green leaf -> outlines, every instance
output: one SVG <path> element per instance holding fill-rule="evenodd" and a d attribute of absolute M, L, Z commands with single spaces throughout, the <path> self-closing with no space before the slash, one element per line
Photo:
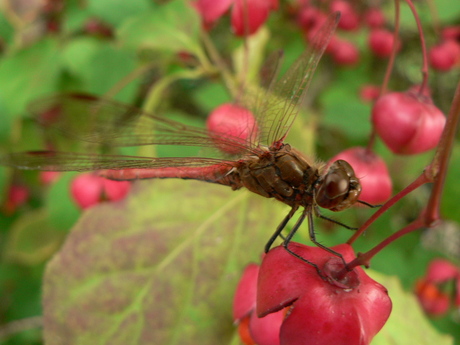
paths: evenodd
<path fill-rule="evenodd" d="M 124 201 L 112 204 L 102 204 L 87 211 L 74 228 L 61 250 L 48 265 L 44 281 L 45 338 L 48 344 L 123 344 L 229 344 L 235 332 L 232 317 L 232 295 L 243 268 L 248 262 L 259 258 L 265 243 L 278 223 L 283 217 L 283 213 L 278 213 L 275 204 L 243 191 L 233 192 L 230 188 L 196 181 L 156 180 L 139 182 L 133 195 Z M 280 204 L 278 210 L 286 210 Z"/>
<path fill-rule="evenodd" d="M 361 81 L 353 76 L 350 71 L 342 72 L 341 80 L 330 87 L 328 91 L 321 96 L 321 103 L 324 107 L 324 114 L 321 120 L 322 124 L 329 127 L 342 130 L 351 138 L 356 140 L 366 138 L 370 132 L 370 106 L 362 102 L 358 96 L 358 90 Z"/>
<path fill-rule="evenodd" d="M 6 260 L 32 266 L 33 265 L 43 262 L 51 257 L 59 247 L 63 239 L 63 233 L 52 227 L 49 222 L 46 210 L 43 209 L 28 213 L 17 219 L 11 228 L 6 239 L 4 258 Z"/>
<path fill-rule="evenodd" d="M 440 334 L 429 322 L 421 309 L 419 304 L 414 294 L 409 293 L 403 290 L 398 278 L 387 276 L 371 271 L 367 271 L 371 277 L 386 287 L 392 300 L 393 306 L 392 312 L 387 322 L 381 331 L 376 335 L 371 344 L 374 345 L 408 345 L 406 344 L 429 345 L 433 344 L 440 345 L 448 345 L 453 344 L 453 338 L 449 335 Z"/>
<path fill-rule="evenodd" d="M 0 11 L 0 38 L 1 36 L 3 42 L 7 44 L 11 44 L 13 42 L 14 38 L 14 29 L 10 22 L 7 19 L 5 15 L 5 11 Z"/>
<path fill-rule="evenodd" d="M 107 92 L 124 77 L 134 70 L 136 63 L 135 55 L 131 52 L 126 51 L 116 47 L 107 42 L 88 37 L 73 40 L 66 48 L 63 55 L 65 64 L 72 73 L 77 77 L 83 80 L 85 91 L 100 95 Z M 131 101 L 133 94 L 137 91 L 138 80 L 125 86 L 123 90 L 118 94 L 116 98 L 121 101 Z"/>
<path fill-rule="evenodd" d="M 210 82 L 198 88 L 194 91 L 193 96 L 194 100 L 203 108 L 205 112 L 210 113 L 213 109 L 217 107 L 223 103 L 231 101 L 229 96 L 228 91 L 221 83 Z"/>
<path fill-rule="evenodd" d="M 61 69 L 59 49 L 57 42 L 52 39 L 47 39 L 38 42 L 31 46 L 16 52 L 4 58 L 0 63 L 0 103 L 2 111 L 2 131 L 11 131 L 13 119 L 22 113 L 29 102 L 43 95 L 51 93 L 57 90 Z"/>
<path fill-rule="evenodd" d="M 5 167 L 0 167 L 0 197 L 3 201 L 4 200 L 6 199 L 5 195 L 7 188 L 7 168 Z"/>
<path fill-rule="evenodd" d="M 442 202 L 442 207 L 441 207 L 443 215 L 446 219 L 450 219 L 454 220 L 460 224 L 460 218 L 458 197 L 460 194 L 460 186 L 458 182 L 458 173 L 460 170 L 460 144 L 456 144 L 452 152 L 448 169 L 448 173 L 446 178 L 444 191 Z"/>
<path fill-rule="evenodd" d="M 48 211 L 50 224 L 57 229 L 67 232 L 76 222 L 81 212 L 73 201 L 70 196 L 70 186 L 71 180 L 75 177 L 76 173 L 63 173 L 56 182 L 51 185 L 46 198 L 46 208 Z"/>
<path fill-rule="evenodd" d="M 134 49 L 152 49 L 171 52 L 177 52 L 183 50 L 196 53 L 200 50 L 199 40 L 200 20 L 197 13 L 188 2 L 181 0 L 176 0 L 158 7 L 154 10 L 136 18 L 127 21 L 118 32 L 118 36 L 125 45 Z"/>
<path fill-rule="evenodd" d="M 89 0 L 87 3 L 89 12 L 93 15 L 115 26 L 117 26 L 130 17 L 142 14 L 152 9 L 152 2 L 147 0 L 132 0 L 128 1 L 124 0 Z"/>
<path fill-rule="evenodd" d="M 257 80 L 259 76 L 259 72 L 264 61 L 264 52 L 266 45 L 270 38 L 270 34 L 266 28 L 262 27 L 256 34 L 250 36 L 239 48 L 235 50 L 232 56 L 236 72 L 242 80 L 251 81 Z"/>

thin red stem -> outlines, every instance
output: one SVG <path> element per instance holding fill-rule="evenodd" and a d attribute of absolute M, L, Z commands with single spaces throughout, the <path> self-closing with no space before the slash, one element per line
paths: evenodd
<path fill-rule="evenodd" d="M 386 69 L 385 75 L 381 86 L 380 91 L 379 97 L 383 96 L 386 92 L 392 72 L 398 48 L 399 33 L 400 21 L 400 5 L 399 0 L 395 0 L 395 24 L 393 36 L 395 38 L 393 39 L 394 43 L 392 49 Z M 377 134 L 376 133 L 375 126 L 373 126 L 372 129 L 367 146 L 367 151 L 372 151 L 373 146 L 374 146 Z"/>
<path fill-rule="evenodd" d="M 423 173 L 414 181 L 411 184 L 395 195 L 389 200 L 372 215 L 350 238 L 347 243 L 351 245 L 372 223 L 391 207 L 397 202 L 408 194 L 422 185 L 431 181 L 427 179 L 426 175 L 427 174 Z"/>
<path fill-rule="evenodd" d="M 425 183 L 434 182 L 427 207 L 416 220 L 387 238 L 369 251 L 360 255 L 348 264 L 340 274 L 345 274 L 350 271 L 355 267 L 359 265 L 369 266 L 370 259 L 388 245 L 404 235 L 423 227 L 432 227 L 440 220 L 440 203 L 444 186 L 445 179 L 459 121 L 460 121 L 460 83 L 459 81 L 454 97 L 443 133 L 434 158 L 431 163 L 418 178 L 402 191 L 396 195 L 386 203 L 353 235 L 347 243 L 352 244 L 356 238 L 360 236 L 375 220 L 395 203 L 409 193 Z"/>
<path fill-rule="evenodd" d="M 432 162 L 426 170 L 427 177 L 435 180 L 427 206 L 425 214 L 425 220 L 427 224 L 437 221 L 440 217 L 440 204 L 450 158 L 454 144 L 456 134 L 460 119 L 460 82 L 459 82 L 456 89 L 452 103 L 442 135 L 436 152 Z"/>
<path fill-rule="evenodd" d="M 400 4 L 399 0 L 395 0 L 395 23 L 393 35 L 393 45 L 392 49 L 387 66 L 383 82 L 380 91 L 379 98 L 386 93 L 388 85 L 394 65 L 394 63 L 398 49 L 399 45 L 399 38 L 400 16 Z"/>
<path fill-rule="evenodd" d="M 428 58 L 426 46 L 422 25 L 416 9 L 411 0 L 405 0 L 411 10 L 415 20 L 419 33 L 420 40 L 422 51 L 423 60 L 422 73 L 422 81 L 421 85 L 419 89 L 419 95 L 423 95 L 423 90 L 427 87 L 428 79 Z"/>
<path fill-rule="evenodd" d="M 346 267 L 337 275 L 345 274 L 350 271 L 357 266 L 365 265 L 364 266 L 369 268 L 369 263 L 373 256 L 375 255 L 388 245 L 399 238 L 409 233 L 417 230 L 425 226 L 424 221 L 420 218 L 419 218 L 408 225 L 390 236 L 373 248 L 367 252 L 363 254 L 358 255 L 355 259 L 346 265 Z"/>

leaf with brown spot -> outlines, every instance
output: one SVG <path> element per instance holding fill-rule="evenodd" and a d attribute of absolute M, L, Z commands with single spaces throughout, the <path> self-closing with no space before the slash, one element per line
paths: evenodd
<path fill-rule="evenodd" d="M 226 187 L 193 181 L 160 180 L 138 182 L 133 195 L 120 203 L 104 204 L 87 211 L 76 225 L 60 251 L 48 265 L 44 281 L 45 342 L 50 345 L 105 344 L 229 344 L 235 331 L 232 318 L 232 297 L 243 267 L 250 261 L 258 261 L 266 242 L 283 216 L 280 205 L 243 191 L 233 192 Z"/>

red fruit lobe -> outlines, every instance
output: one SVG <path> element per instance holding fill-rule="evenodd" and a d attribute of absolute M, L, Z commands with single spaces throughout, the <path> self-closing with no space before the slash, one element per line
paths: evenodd
<path fill-rule="evenodd" d="M 355 45 L 351 42 L 339 39 L 336 39 L 331 41 L 329 45 L 328 50 L 331 54 L 333 58 L 336 63 L 342 66 L 350 66 L 354 65 L 359 62 L 359 52 Z"/>
<path fill-rule="evenodd" d="M 437 107 L 432 104 L 430 99 L 426 97 L 418 95 L 412 92 L 392 92 L 383 96 L 376 101 L 372 110 L 372 120 L 376 130 L 379 135 L 385 143 L 394 153 L 403 154 L 414 154 L 427 151 L 435 147 L 438 143 L 444 127 L 446 119 L 444 115 Z"/>
<path fill-rule="evenodd" d="M 256 136 L 257 128 L 255 119 L 253 115 L 249 110 L 234 104 L 226 103 L 215 109 L 209 116 L 207 120 L 207 127 L 212 138 L 215 138 L 216 144 L 219 149 L 230 154 L 236 154 L 241 152 L 242 146 L 250 143 Z M 219 141 L 219 139 L 224 139 L 228 141 L 228 144 Z"/>
<path fill-rule="evenodd" d="M 431 67 L 437 70 L 442 71 L 448 71 L 452 69 L 460 60 L 460 45 L 456 42 L 452 40 L 449 40 L 442 43 L 431 48 L 429 52 L 429 59 Z"/>
<path fill-rule="evenodd" d="M 71 194 L 75 202 L 83 209 L 85 209 L 95 205 L 101 201 L 102 191 L 103 191 L 102 178 L 98 176 L 91 173 L 84 173 L 77 176 L 71 183 Z"/>
<path fill-rule="evenodd" d="M 369 46 L 371 50 L 376 56 L 384 58 L 390 55 L 393 48 L 394 42 L 394 38 L 393 33 L 387 30 L 383 29 L 375 29 L 371 31 L 368 42 Z"/>
<path fill-rule="evenodd" d="M 385 23 L 385 18 L 382 11 L 378 8 L 369 8 L 364 14 L 364 21 L 368 27 L 373 28 L 378 28 L 384 25 Z"/>
<path fill-rule="evenodd" d="M 344 267 L 341 260 L 320 248 L 307 246 L 291 242 L 288 247 L 297 254 L 316 264 L 323 273 L 322 278 L 314 267 L 289 254 L 283 247 L 277 247 L 268 252 L 263 261 L 259 273 L 257 301 L 257 312 L 260 317 L 287 307 L 291 307 L 282 324 L 280 332 L 280 345 L 288 345 L 323 344 L 346 345 L 369 344 L 373 337 L 384 325 L 391 311 L 391 301 L 384 287 L 367 276 L 362 268 L 356 267 L 348 277 L 333 280 Z M 331 248 L 342 254 L 347 262 L 356 257 L 351 247 L 346 244 L 342 244 Z"/>
<path fill-rule="evenodd" d="M 331 3 L 330 9 L 331 7 L 331 12 L 340 12 L 341 14 L 340 20 L 338 24 L 338 28 L 349 31 L 355 30 L 359 27 L 360 21 L 358 14 L 352 6 L 351 3 L 343 0 L 336 0 Z"/>

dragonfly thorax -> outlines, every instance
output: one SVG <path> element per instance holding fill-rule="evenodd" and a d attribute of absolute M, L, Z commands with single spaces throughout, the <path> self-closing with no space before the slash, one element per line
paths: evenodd
<path fill-rule="evenodd" d="M 270 150 L 266 151 L 257 158 L 245 160 L 238 169 L 239 177 L 242 185 L 253 192 L 268 198 L 275 198 L 291 206 L 297 205 L 306 206 L 312 203 L 315 186 L 320 177 L 318 168 L 311 163 L 301 154 L 296 150 L 292 149 L 289 145 L 285 145 L 278 150 Z"/>

